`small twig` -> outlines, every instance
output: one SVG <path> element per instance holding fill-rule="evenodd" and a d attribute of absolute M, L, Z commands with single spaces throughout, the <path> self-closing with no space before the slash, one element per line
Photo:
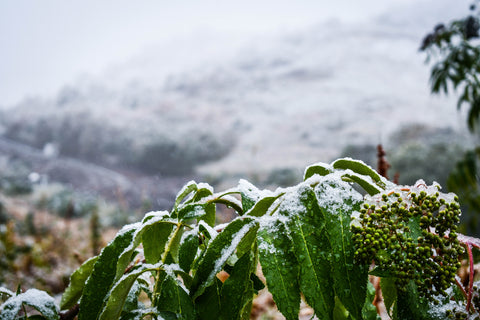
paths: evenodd
<path fill-rule="evenodd" d="M 134 267 L 140 263 L 146 263 L 146 259 L 137 259 L 137 261 L 135 261 L 135 263 L 129 266 L 125 269 L 124 274 L 126 274 L 130 272 Z"/>
<path fill-rule="evenodd" d="M 390 167 L 390 165 L 386 159 L 385 157 L 386 153 L 381 144 L 380 143 L 377 147 L 377 160 L 378 158 L 377 165 L 377 170 L 379 174 L 387 179 L 388 179 L 387 172 Z"/>

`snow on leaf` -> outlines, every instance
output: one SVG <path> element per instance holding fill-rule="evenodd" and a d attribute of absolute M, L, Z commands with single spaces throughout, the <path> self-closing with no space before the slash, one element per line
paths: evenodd
<path fill-rule="evenodd" d="M 47 320 L 55 320 L 59 319 L 57 307 L 55 304 L 55 300 L 45 292 L 37 289 L 29 289 L 24 293 L 14 296 L 8 299 L 5 303 L 1 305 L 0 310 L 0 320 L 7 320 L 16 319 L 19 312 L 24 304 L 29 306 L 35 309 L 41 313 Z"/>
<path fill-rule="evenodd" d="M 207 287 L 211 285 L 216 275 L 222 268 L 228 259 L 234 252 L 237 246 L 246 234 L 253 228 L 257 227 L 258 223 L 254 219 L 245 217 L 246 218 L 238 218 L 234 220 L 221 232 L 214 239 L 210 241 L 203 257 L 199 264 L 191 286 L 191 291 L 194 299 L 201 295 L 205 289 Z"/>

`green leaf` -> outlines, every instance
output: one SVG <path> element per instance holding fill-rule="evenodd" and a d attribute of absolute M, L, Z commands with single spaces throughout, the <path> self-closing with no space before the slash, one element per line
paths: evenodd
<path fill-rule="evenodd" d="M 23 293 L 11 297 L 2 304 L 0 308 L 0 320 L 12 320 L 17 319 L 17 316 L 23 305 L 29 306 L 35 309 L 39 312 L 48 320 L 55 320 L 59 319 L 57 308 L 55 304 L 55 300 L 45 292 L 37 289 L 30 289 Z"/>
<path fill-rule="evenodd" d="M 265 286 L 259 277 L 253 272 L 257 271 L 255 269 L 250 275 L 250 280 L 251 280 L 253 284 L 253 288 L 256 294 L 258 291 L 263 289 L 266 287 Z M 231 266 L 227 263 L 224 267 L 224 271 L 230 274 L 232 271 L 233 273 L 233 266 Z"/>
<path fill-rule="evenodd" d="M 205 213 L 203 216 L 199 217 L 199 219 L 204 221 L 209 225 L 212 227 L 215 225 L 216 219 L 216 205 L 214 204 L 207 204 L 204 208 Z M 213 195 L 213 189 L 210 185 L 203 183 L 199 183 L 198 185 L 198 189 L 194 196 L 192 200 L 193 202 L 197 202 L 203 199 L 212 195 Z"/>
<path fill-rule="evenodd" d="M 300 304 L 300 291 L 298 282 L 299 270 L 298 262 L 293 251 L 293 243 L 288 237 L 287 230 L 284 224 L 278 220 L 273 220 L 261 226 L 258 232 L 258 245 L 260 261 L 263 273 L 266 279 L 268 290 L 271 292 L 279 310 L 288 320 L 298 319 L 299 308 Z"/>
<path fill-rule="evenodd" d="M 211 205 L 211 203 L 191 203 L 186 205 L 179 209 L 178 213 L 178 217 L 180 221 L 187 221 L 201 218 L 207 214 L 206 210 L 204 209 L 209 205 Z"/>
<path fill-rule="evenodd" d="M 307 167 L 304 173 L 304 180 L 306 180 L 312 176 L 316 174 L 321 175 L 319 176 L 324 176 L 328 174 L 333 172 L 333 169 L 331 165 L 319 162 L 313 165 Z"/>
<path fill-rule="evenodd" d="M 168 256 L 164 257 L 164 261 L 167 263 L 178 263 L 178 253 L 182 236 L 185 230 L 184 225 L 180 224 L 178 224 L 175 229 L 175 231 L 171 235 L 168 241 L 166 250 L 168 251 Z"/>
<path fill-rule="evenodd" d="M 206 183 L 199 183 L 197 186 L 197 190 L 195 193 L 195 194 L 192 199 L 193 202 L 197 202 L 204 198 L 208 197 L 212 195 L 213 195 L 213 187 Z"/>
<path fill-rule="evenodd" d="M 179 249 L 179 265 L 184 271 L 188 273 L 190 271 L 191 267 L 196 255 L 199 245 L 199 239 L 198 234 L 194 233 L 190 233 L 183 237 Z"/>
<path fill-rule="evenodd" d="M 248 212 L 253 207 L 260 197 L 260 190 L 248 181 L 241 179 L 239 182 L 239 188 L 241 196 L 242 207 L 244 212 Z"/>
<path fill-rule="evenodd" d="M 117 264 L 119 257 L 126 248 L 130 246 L 137 228 L 139 224 L 134 224 L 125 227 L 117 233 L 116 237 L 102 250 L 91 274 L 87 281 L 81 299 L 78 320 L 86 320 L 97 319 L 109 292 L 115 278 L 117 268 Z"/>
<path fill-rule="evenodd" d="M 4 287 L 0 287 L 0 300 L 5 300 L 15 295 L 15 293 Z"/>
<path fill-rule="evenodd" d="M 361 187 L 370 195 L 374 195 L 379 193 L 383 191 L 383 189 L 377 186 L 372 179 L 368 176 L 358 174 L 351 172 L 353 173 L 347 173 L 343 174 L 343 180 L 348 181 L 355 182 Z"/>
<path fill-rule="evenodd" d="M 192 202 L 185 205 L 181 207 L 178 211 L 178 219 L 181 221 L 187 221 L 195 219 L 204 219 L 205 215 L 209 214 L 209 212 L 211 216 L 212 205 L 213 206 L 217 203 L 223 204 L 227 206 L 232 208 L 240 214 L 242 214 L 243 211 L 237 200 L 234 198 L 227 195 L 229 194 L 223 194 L 216 197 L 203 198 L 200 202 Z M 211 217 L 206 220 L 211 226 Z"/>
<path fill-rule="evenodd" d="M 414 283 L 411 280 L 408 285 L 400 291 L 397 287 L 397 301 L 394 318 L 399 320 L 408 319 L 429 320 L 432 318 L 428 314 L 428 303 L 419 297 L 417 289 Z"/>
<path fill-rule="evenodd" d="M 213 282 L 216 275 L 223 267 L 227 260 L 234 252 L 238 244 L 252 228 L 256 228 L 258 224 L 254 219 L 246 217 L 244 218 L 238 218 L 229 223 L 222 232 L 219 233 L 214 239 L 210 241 L 203 257 L 199 264 L 193 279 L 191 290 L 191 294 L 194 300 L 203 293 L 206 287 L 210 286 Z"/>
<path fill-rule="evenodd" d="M 175 200 L 174 207 L 172 211 L 176 211 L 176 210 L 182 201 L 191 193 L 197 190 L 198 190 L 197 183 L 194 181 L 190 181 L 186 183 L 178 193 Z"/>
<path fill-rule="evenodd" d="M 362 161 L 349 158 L 342 158 L 337 160 L 332 163 L 333 168 L 338 169 L 345 169 L 343 170 L 349 169 L 358 174 L 369 176 L 373 179 L 373 181 L 381 187 L 385 187 L 385 183 L 382 180 L 381 176 L 373 169 Z"/>
<path fill-rule="evenodd" d="M 213 203 L 222 204 L 226 206 L 235 210 L 239 215 L 243 215 L 244 212 L 242 207 L 238 200 L 233 197 L 225 195 L 222 195 L 217 198 L 215 198 L 211 201 L 208 203 Z"/>
<path fill-rule="evenodd" d="M 315 188 L 315 192 L 319 206 L 324 216 L 325 222 L 325 229 L 327 233 L 332 252 L 331 258 L 332 274 L 334 281 L 335 292 L 342 303 L 354 318 L 361 319 L 361 310 L 365 302 L 368 277 L 368 266 L 364 266 L 354 263 L 354 248 L 350 229 L 351 215 L 353 211 L 358 210 L 363 199 L 361 195 L 345 182 L 332 178 L 321 181 Z"/>
<path fill-rule="evenodd" d="M 283 193 L 273 196 L 268 196 L 261 199 L 254 204 L 254 206 L 249 209 L 246 213 L 246 215 L 251 216 L 260 217 L 267 213 L 267 212 L 270 207 Z"/>
<path fill-rule="evenodd" d="M 143 239 L 144 232 L 150 232 L 155 233 L 152 240 L 147 235 L 147 242 L 154 243 L 153 246 L 157 245 L 157 248 L 153 248 L 147 243 L 147 254 L 144 253 L 153 264 L 158 261 L 157 257 L 154 253 L 158 254 L 158 251 L 162 251 L 162 244 L 163 238 L 169 234 L 168 227 L 165 227 L 166 230 L 157 230 L 154 226 L 158 224 L 173 223 L 169 217 L 168 212 L 164 211 L 159 212 L 151 212 L 146 215 L 141 223 L 137 224 L 135 233 L 129 246 L 124 249 L 118 259 L 115 281 L 117 281 L 123 274 L 125 269 L 135 256 L 135 251 Z M 153 253 L 149 249 L 154 249 Z"/>
<path fill-rule="evenodd" d="M 333 315 L 333 319 L 336 320 L 351 320 L 350 314 L 349 313 L 338 298 L 338 297 L 335 296 L 335 303 Z"/>
<path fill-rule="evenodd" d="M 164 280 L 161 287 L 161 293 L 158 302 L 157 308 L 160 310 L 173 312 L 180 315 L 180 319 L 195 319 L 195 314 L 193 302 L 187 292 L 183 289 L 183 285 L 177 280 L 175 275 L 167 272 L 167 275 Z"/>
<path fill-rule="evenodd" d="M 144 307 L 143 303 L 139 301 L 139 296 L 144 289 L 146 289 L 144 285 L 144 279 L 139 279 L 137 278 L 127 295 L 122 311 L 120 319 L 122 320 L 131 319 L 131 312 L 140 308 Z M 151 290 L 146 290 L 149 291 Z"/>
<path fill-rule="evenodd" d="M 258 223 L 255 227 L 251 228 L 238 244 L 236 252 L 236 256 L 239 257 L 243 256 L 246 253 L 252 251 L 252 246 L 254 245 L 256 238 L 259 226 Z"/>
<path fill-rule="evenodd" d="M 254 266 L 254 257 L 252 252 L 247 252 L 236 262 L 229 276 L 224 283 L 221 292 L 221 310 L 219 319 L 230 320 L 234 320 L 241 319 L 243 309 L 253 300 L 254 293 L 252 281 L 250 279 L 250 275 L 256 266 Z"/>
<path fill-rule="evenodd" d="M 381 278 L 380 280 L 380 284 L 382 291 L 382 293 L 386 310 L 390 317 L 393 318 L 393 308 L 397 298 L 397 291 L 394 278 Z"/>
<path fill-rule="evenodd" d="M 307 302 L 315 311 L 316 315 L 321 315 L 325 319 L 332 319 L 334 306 L 334 297 L 333 280 L 331 276 L 330 253 L 330 245 L 325 228 L 325 223 L 322 212 L 318 206 L 315 195 L 311 187 L 306 187 L 298 189 L 298 198 L 299 202 L 296 209 L 298 215 L 292 215 L 287 223 L 293 242 L 295 253 L 298 260 L 300 275 L 299 280 L 300 288 Z M 286 207 L 280 206 L 279 213 L 287 216 L 291 214 L 290 210 L 291 203 L 289 202 Z"/>
<path fill-rule="evenodd" d="M 86 282 L 93 270 L 94 265 L 98 259 L 98 256 L 89 259 L 82 264 L 70 277 L 70 281 L 69 285 L 66 289 L 62 296 L 60 304 L 60 309 L 63 310 L 70 309 L 77 303 L 81 296 Z"/>
<path fill-rule="evenodd" d="M 367 288 L 367 294 L 366 298 L 365 303 L 362 309 L 362 319 L 367 320 L 375 320 L 378 318 L 377 309 L 375 305 L 373 305 L 373 301 L 375 297 L 376 292 L 374 287 L 372 283 L 368 281 Z"/>
<path fill-rule="evenodd" d="M 197 219 L 202 220 L 212 227 L 215 225 L 216 219 L 216 205 L 212 203 L 213 204 L 209 204 L 204 207 L 205 214 Z"/>
<path fill-rule="evenodd" d="M 159 222 L 146 227 L 142 235 L 142 242 L 144 254 L 147 263 L 155 263 L 160 261 L 161 257 L 165 250 L 165 246 L 173 229 L 174 225 L 170 223 L 164 222 Z"/>
<path fill-rule="evenodd" d="M 158 270 L 161 264 L 154 265 L 146 264 L 139 268 L 129 273 L 124 275 L 112 288 L 105 306 L 101 312 L 99 316 L 99 320 L 115 320 L 119 318 L 123 309 L 125 302 L 132 287 L 134 283 L 141 274 L 148 271 Z"/>
<path fill-rule="evenodd" d="M 410 218 L 408 222 L 408 226 L 410 230 L 411 231 L 406 234 L 407 237 L 412 237 L 410 238 L 414 239 L 415 243 L 417 243 L 417 239 L 422 236 L 422 230 L 420 226 L 420 216 L 418 216 L 416 217 Z"/>
<path fill-rule="evenodd" d="M 202 320 L 206 320 L 217 319 L 220 317 L 220 311 L 221 307 L 220 300 L 220 294 L 223 283 L 215 276 L 214 282 L 204 290 L 204 292 L 197 298 L 195 302 L 195 306 L 197 313 L 198 319 Z"/>

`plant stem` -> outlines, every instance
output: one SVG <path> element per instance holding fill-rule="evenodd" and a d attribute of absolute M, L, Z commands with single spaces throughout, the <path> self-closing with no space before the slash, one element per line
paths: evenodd
<path fill-rule="evenodd" d="M 467 243 L 467 249 L 469 261 L 469 284 L 467 302 L 467 307 L 466 305 L 467 312 L 470 308 L 473 294 L 473 290 L 474 270 L 474 264 L 472 251 L 472 247 L 470 243 Z"/>

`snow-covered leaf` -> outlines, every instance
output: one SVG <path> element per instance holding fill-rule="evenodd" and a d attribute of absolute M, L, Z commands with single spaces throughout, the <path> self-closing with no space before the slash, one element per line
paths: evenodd
<path fill-rule="evenodd" d="M 159 297 L 157 307 L 159 310 L 172 312 L 178 314 L 180 319 L 195 319 L 195 315 L 194 306 L 192 299 L 184 288 L 183 284 L 177 280 L 175 275 L 173 273 L 167 272 L 166 276 L 161 285 L 161 293 Z"/>
<path fill-rule="evenodd" d="M 318 184 L 315 188 L 315 192 L 320 209 L 324 216 L 325 222 L 325 227 L 332 251 L 331 256 L 332 276 L 334 280 L 334 285 L 335 291 L 338 297 L 347 310 L 357 319 L 361 319 L 361 310 L 365 301 L 368 277 L 367 275 L 368 267 L 354 263 L 354 248 L 350 229 L 351 215 L 354 210 L 359 209 L 362 198 L 350 185 L 339 179 L 332 178 L 330 179 L 325 179 Z"/>
<path fill-rule="evenodd" d="M 13 296 L 6 300 L 0 307 L 0 320 L 12 320 L 17 319 L 17 316 L 23 305 L 29 306 L 35 309 L 39 312 L 48 320 L 55 320 L 59 319 L 59 316 L 56 304 L 54 299 L 45 292 L 37 289 L 30 289 L 25 292 L 15 296 Z"/>
<path fill-rule="evenodd" d="M 334 171 L 333 167 L 331 165 L 319 162 L 319 163 L 314 164 L 307 167 L 304 173 L 304 180 L 306 180 L 315 174 L 317 174 L 321 176 L 324 176 Z"/>
<path fill-rule="evenodd" d="M 109 294 L 108 299 L 104 307 L 99 316 L 99 320 L 117 320 L 122 312 L 125 302 L 132 287 L 137 278 L 143 273 L 149 271 L 157 270 L 161 265 L 160 263 L 155 265 L 145 264 L 141 266 L 137 269 L 123 276 L 114 285 L 111 290 Z"/>
<path fill-rule="evenodd" d="M 192 283 L 191 294 L 194 299 L 201 295 L 206 288 L 212 284 L 217 273 L 221 270 L 228 259 L 234 252 L 240 242 L 251 229 L 257 227 L 258 223 L 254 219 L 247 217 L 242 218 L 238 218 L 229 223 L 222 232 L 219 233 L 214 239 L 210 241 L 203 257 L 199 264 Z"/>
<path fill-rule="evenodd" d="M 343 180 L 357 183 L 361 187 L 370 195 L 374 195 L 380 193 L 383 189 L 378 186 L 378 185 L 374 183 L 370 176 L 367 176 L 359 174 L 352 172 L 347 172 L 342 175 Z"/>
<path fill-rule="evenodd" d="M 342 158 L 337 160 L 332 163 L 333 168 L 338 169 L 342 169 L 346 170 L 349 169 L 356 173 L 363 175 L 370 176 L 376 184 L 377 183 L 381 187 L 385 187 L 385 183 L 382 180 L 381 176 L 373 169 L 362 161 L 360 160 L 356 160 L 349 158 Z"/>
<path fill-rule="evenodd" d="M 196 255 L 199 245 L 199 238 L 198 234 L 194 233 L 187 233 L 182 239 L 180 244 L 178 256 L 179 256 L 179 264 L 182 269 L 187 273 L 190 271 L 191 267 Z"/>
<path fill-rule="evenodd" d="M 115 278 L 117 271 L 117 263 L 121 254 L 130 246 L 136 231 L 137 225 L 130 225 L 125 227 L 117 233 L 116 237 L 102 250 L 95 264 L 92 272 L 86 283 L 80 302 L 80 307 L 78 317 L 79 320 L 83 320 L 96 319 L 101 311 Z"/>
<path fill-rule="evenodd" d="M 262 268 L 263 273 L 266 279 L 268 289 L 272 294 L 275 301 L 281 313 L 289 320 L 298 319 L 300 303 L 300 291 L 298 282 L 299 270 L 299 265 L 294 253 L 292 241 L 289 239 L 285 225 L 279 220 L 275 219 L 261 226 L 258 232 L 259 250 L 259 258 Z"/>
<path fill-rule="evenodd" d="M 253 287 L 253 283 L 250 278 L 250 273 L 256 269 L 256 265 L 253 252 L 247 252 L 236 262 L 229 276 L 222 286 L 221 295 L 221 310 L 219 319 L 226 320 L 238 320 L 242 319 L 243 310 L 249 305 L 253 298 L 254 292 Z"/>
<path fill-rule="evenodd" d="M 315 311 L 316 315 L 321 315 L 326 319 L 333 319 L 334 298 L 333 281 L 331 274 L 331 267 L 330 263 L 331 257 L 331 248 L 325 226 L 324 216 L 318 206 L 313 189 L 308 187 L 298 189 L 298 206 L 300 209 L 297 214 L 290 217 L 287 224 L 292 240 L 299 266 L 299 282 L 300 288 L 307 302 Z M 288 215 L 289 211 L 283 211 L 282 206 L 279 208 L 280 214 Z"/>

